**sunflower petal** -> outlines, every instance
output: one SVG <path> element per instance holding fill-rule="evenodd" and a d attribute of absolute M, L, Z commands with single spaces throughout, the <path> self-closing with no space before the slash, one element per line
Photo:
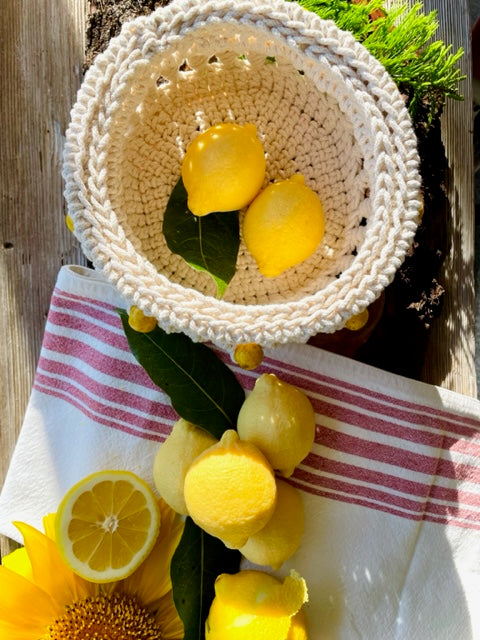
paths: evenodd
<path fill-rule="evenodd" d="M 161 629 L 163 640 L 182 640 L 184 637 L 184 626 L 177 612 L 173 599 L 173 593 L 170 591 L 158 601 L 152 604 L 150 608 L 154 613 L 157 623 Z"/>
<path fill-rule="evenodd" d="M 77 600 L 85 598 L 93 592 L 93 585 L 73 573 L 63 560 L 55 543 L 45 535 L 31 526 L 24 523 L 14 523 L 23 536 L 26 550 L 31 562 L 34 582 L 42 589 L 49 594 L 57 605 L 59 612 L 63 612 L 64 606 Z"/>
<path fill-rule="evenodd" d="M 26 548 L 22 547 L 15 550 L 2 558 L 2 565 L 33 582 L 32 567 Z"/>
<path fill-rule="evenodd" d="M 9 568 L 0 566 L 0 592 L 2 596 L 0 600 L 0 639 L 14 638 L 7 630 L 17 629 L 21 631 L 23 640 L 35 640 L 43 634 L 47 625 L 57 616 L 58 610 L 50 596 L 38 586 Z"/>
<path fill-rule="evenodd" d="M 154 547 L 147 558 L 133 574 L 120 582 L 118 588 L 127 593 L 136 594 L 143 605 L 149 607 L 150 603 L 156 602 L 171 590 L 170 565 L 173 554 L 180 540 L 184 527 L 184 523 L 181 517 L 168 506 L 161 498 L 159 504 L 161 515 L 160 531 Z"/>
<path fill-rule="evenodd" d="M 56 541 L 55 530 L 55 525 L 56 513 L 50 513 L 43 517 L 43 524 L 45 533 L 48 538 L 55 542 Z"/>

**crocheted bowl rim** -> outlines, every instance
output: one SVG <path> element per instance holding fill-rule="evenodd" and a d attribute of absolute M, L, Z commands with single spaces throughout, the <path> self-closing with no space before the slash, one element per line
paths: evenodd
<path fill-rule="evenodd" d="M 67 210 L 74 223 L 74 232 L 85 254 L 123 296 L 127 305 L 135 304 L 147 314 L 155 316 L 160 326 L 167 331 L 183 332 L 196 341 L 208 341 L 228 350 L 240 342 L 255 342 L 267 347 L 290 342 L 305 342 L 316 333 L 337 331 L 352 316 L 371 304 L 392 280 L 412 241 L 418 224 L 421 182 L 418 171 L 417 141 L 402 96 L 386 71 L 351 34 L 338 29 L 333 22 L 323 20 L 293 2 L 270 0 L 265 4 L 252 0 L 228 0 L 199 3 L 194 0 L 175 0 L 170 4 L 124 25 L 121 32 L 91 66 L 78 93 L 66 135 L 63 169 Z M 169 280 L 135 247 L 111 206 L 105 184 L 105 157 L 108 152 L 108 135 L 121 95 L 135 71 L 136 65 L 145 65 L 152 58 L 179 46 L 183 38 L 211 29 L 213 38 L 220 28 L 237 32 L 267 34 L 273 50 L 289 56 L 298 69 L 303 68 L 315 82 L 319 61 L 338 77 L 358 109 L 362 109 L 369 127 L 368 137 L 356 140 L 370 160 L 372 179 L 371 202 L 376 216 L 357 255 L 340 277 L 322 289 L 300 299 L 263 304 L 240 304 L 218 299 Z"/>

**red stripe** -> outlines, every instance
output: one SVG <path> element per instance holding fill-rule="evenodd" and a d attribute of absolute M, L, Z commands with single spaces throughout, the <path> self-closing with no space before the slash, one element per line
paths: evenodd
<path fill-rule="evenodd" d="M 475 521 L 469 522 L 465 522 L 456 517 L 451 517 L 446 509 L 444 516 L 438 516 L 427 513 L 420 514 L 411 512 L 405 512 L 399 509 L 392 507 L 389 502 L 385 504 L 379 504 L 366 499 L 355 496 L 326 491 L 309 486 L 304 486 L 303 484 L 290 479 L 292 485 L 310 494 L 340 502 L 350 504 L 354 504 L 393 515 L 403 518 L 416 521 L 427 521 L 444 525 L 446 524 L 462 528 L 480 530 L 480 522 Z"/>
<path fill-rule="evenodd" d="M 396 447 L 368 442 L 368 441 L 323 427 L 318 430 L 317 442 L 336 450 L 410 469 L 431 475 L 435 469 L 439 475 L 443 474 L 448 478 L 456 478 L 462 467 L 444 461 L 439 464 L 435 458 L 422 454 L 408 452 Z M 44 342 L 46 348 L 62 353 L 68 353 L 76 357 L 108 375 L 146 386 L 150 389 L 158 390 L 141 366 L 134 362 L 130 363 L 110 357 L 88 345 L 72 338 L 66 338 L 46 332 Z M 472 482 L 479 482 L 480 470 L 465 464 L 461 474 L 467 473 Z"/>
<path fill-rule="evenodd" d="M 411 429 L 417 429 L 419 433 L 426 434 L 420 427 L 429 427 L 443 433 L 449 431 L 459 436 L 480 440 L 480 420 L 472 419 L 460 415 L 431 408 L 427 406 L 404 401 L 334 378 L 287 363 L 266 357 L 260 366 L 256 369 L 253 378 L 235 365 L 233 367 L 240 382 L 247 390 L 251 390 L 257 377 L 264 373 L 273 373 L 272 368 L 276 368 L 279 378 L 305 391 L 313 403 L 315 399 L 312 394 L 322 395 L 334 400 L 383 416 L 396 419 L 411 424 Z M 215 348 L 216 353 L 227 365 L 232 366 L 231 356 Z M 451 442 L 456 442 L 452 437 Z M 397 433 L 397 437 L 403 437 Z"/>
<path fill-rule="evenodd" d="M 480 468 L 474 465 L 463 464 L 441 459 L 416 452 L 407 451 L 400 448 L 385 444 L 366 440 L 323 426 L 318 432 L 316 440 L 319 444 L 338 451 L 410 470 L 428 475 L 443 477 L 455 480 L 466 477 L 471 482 L 480 483 Z M 319 465 L 315 458 L 315 454 L 311 452 L 307 458 L 307 464 L 318 470 Z"/>
<path fill-rule="evenodd" d="M 53 395 L 63 393 L 60 397 L 76 407 L 95 421 L 133 434 L 143 438 L 145 433 L 152 437 L 156 434 L 166 436 L 171 430 L 171 425 L 154 422 L 125 410 L 112 407 L 92 398 L 68 382 L 39 374 L 35 379 L 35 387 Z M 138 428 L 136 429 L 123 425 L 123 421 Z"/>
<path fill-rule="evenodd" d="M 256 370 L 257 375 L 271 371 L 267 364 L 281 368 L 283 380 L 304 389 L 345 403 L 349 403 L 368 411 L 408 422 L 444 431 L 448 424 L 449 430 L 464 436 L 480 436 L 477 430 L 480 428 L 480 421 L 436 410 L 429 407 L 396 399 L 377 392 L 317 373 L 313 373 L 299 367 L 270 358 L 265 358 L 263 365 Z M 109 334 L 108 330 L 102 330 L 95 324 L 80 318 L 73 320 L 67 314 L 63 316 L 52 311 L 52 323 L 84 331 L 117 348 L 129 350 L 127 340 L 116 334 Z M 110 310 L 110 314 L 101 314 L 100 319 L 114 327 L 121 329 L 121 322 L 116 314 L 112 314 L 114 306 L 79 296 L 72 295 L 73 299 L 91 303 Z M 398 426 L 392 427 L 386 420 L 387 430 L 381 432 L 389 434 L 392 428 L 396 429 L 395 437 L 404 437 L 408 440 L 427 444 L 430 437 L 435 438 L 435 434 L 417 430 L 418 435 L 415 435 L 412 429 L 408 429 L 403 436 L 398 433 Z M 64 300 L 60 301 L 54 296 L 59 305 L 63 305 L 70 310 L 76 310 L 91 316 L 94 320 L 98 319 L 98 312 L 85 305 Z M 477 428 L 462 428 L 458 423 L 452 426 L 448 420 L 446 424 L 439 425 L 438 415 L 458 421 L 465 420 Z M 236 375 L 247 390 L 252 388 L 256 378 L 242 374 L 241 368 Z M 215 349 L 227 365 L 233 366 L 230 355 Z M 292 376 L 286 372 L 286 368 L 307 377 L 307 380 Z M 449 450 L 456 441 L 452 437 L 444 444 Z M 470 454 L 478 457 L 480 447 L 475 447 Z M 406 412 L 397 407 L 405 407 L 416 413 Z M 339 385 L 346 389 L 350 389 L 356 392 L 355 394 L 342 390 Z M 426 415 L 418 411 L 426 411 L 434 415 Z M 326 403 L 319 401 L 321 406 L 326 407 Z M 331 387 L 321 383 L 321 381 L 327 382 Z M 317 401 L 311 397 L 312 405 Z M 381 403 L 370 398 L 381 399 Z"/>
<path fill-rule="evenodd" d="M 110 376 L 116 378 L 144 386 L 151 390 L 159 391 L 159 388 L 154 384 L 145 371 L 137 362 L 130 362 L 107 355 L 103 352 L 96 349 L 82 341 L 69 337 L 58 336 L 47 331 L 45 331 L 43 345 L 45 349 L 64 355 L 75 358 L 89 365 L 89 366 Z"/>
<path fill-rule="evenodd" d="M 470 429 L 465 429 L 469 436 L 469 440 L 456 438 L 445 434 L 444 429 L 448 427 L 447 422 L 432 418 L 429 426 L 436 429 L 436 431 L 427 431 L 419 427 L 419 422 L 415 416 L 416 423 L 404 425 L 392 422 L 381 417 L 379 409 L 384 408 L 376 404 L 368 403 L 367 411 L 377 411 L 377 416 L 362 413 L 357 407 L 365 408 L 362 402 L 357 396 L 349 396 L 349 403 L 356 403 L 356 407 L 349 408 L 323 400 L 311 396 L 312 390 L 328 396 L 346 401 L 345 397 L 339 398 L 342 394 L 322 385 L 315 385 L 314 380 L 310 380 L 311 384 L 305 384 L 304 380 L 288 374 L 281 378 L 306 392 L 317 414 L 324 415 L 333 419 L 359 427 L 375 433 L 379 433 L 411 442 L 475 457 L 480 457 L 480 432 Z M 256 378 L 241 373 L 235 374 L 245 389 L 252 390 Z M 260 368 L 256 370 L 259 374 L 271 371 L 266 367 L 262 372 Z M 401 412 L 403 419 L 413 417 Z"/>
<path fill-rule="evenodd" d="M 406 422 L 412 422 L 438 429 L 439 418 L 443 418 L 447 421 L 441 425 L 443 430 L 448 423 L 448 430 L 463 436 L 478 435 L 480 428 L 480 420 L 430 407 L 426 405 L 403 400 L 331 377 L 317 372 L 313 373 L 300 367 L 271 358 L 265 358 L 261 366 L 255 371 L 259 373 L 271 371 L 271 366 L 281 370 L 282 379 L 288 382 L 288 377 L 296 381 L 297 386 L 316 392 L 317 386 L 322 382 L 333 386 L 328 388 L 328 395 L 333 398 L 340 399 L 374 412 L 393 416 Z M 292 376 L 287 371 L 305 376 L 307 380 Z M 355 394 L 349 394 L 341 389 L 353 391 Z M 400 408 L 407 409 L 401 412 Z"/>
<path fill-rule="evenodd" d="M 110 303 L 104 302 L 97 299 L 72 293 L 68 291 L 63 290 L 56 286 L 53 295 L 57 295 L 67 300 L 73 300 L 82 301 L 90 305 L 97 307 L 101 309 L 106 309 L 114 313 L 115 306 Z"/>
<path fill-rule="evenodd" d="M 300 468 L 295 471 L 294 477 L 308 483 L 311 487 L 327 489 L 372 500 L 415 513 L 428 513 L 436 516 L 453 515 L 464 520 L 480 523 L 480 511 L 471 510 L 459 504 L 439 504 L 431 501 L 428 492 L 425 496 L 426 500 L 415 500 L 376 488 L 353 483 L 323 475 L 317 476 Z"/>
<path fill-rule="evenodd" d="M 149 416 L 164 418 L 170 420 L 176 420 L 176 414 L 170 404 L 166 404 L 151 398 L 146 398 L 134 393 L 103 384 L 92 378 L 74 366 L 51 360 L 41 356 L 39 360 L 38 370 L 39 374 L 43 371 L 53 375 L 59 378 L 65 378 L 74 381 L 80 386 L 106 401 L 112 402 L 144 413 Z M 161 393 L 158 388 L 159 396 Z"/>
<path fill-rule="evenodd" d="M 441 462 L 439 467 L 438 457 L 407 451 L 401 448 L 374 442 L 345 434 L 317 423 L 316 443 L 337 450 L 369 459 L 407 468 L 430 475 L 436 471 L 441 475 L 442 470 L 448 479 L 456 478 L 458 473 L 468 474 L 472 482 L 480 482 L 480 470 L 475 466 Z M 479 447 L 474 443 L 462 441 L 462 446 L 454 438 L 446 437 L 443 431 L 429 432 L 417 428 L 413 425 L 409 427 L 389 422 L 379 417 L 365 415 L 358 411 L 313 398 L 308 396 L 317 414 L 326 416 L 341 422 L 358 426 L 374 433 L 376 432 L 410 442 L 417 443 L 442 451 L 449 451 L 455 449 L 463 454 L 479 455 Z M 236 375 L 242 386 L 248 390 L 253 388 L 256 378 L 240 369 Z M 282 379 L 300 389 L 305 381 L 290 375 L 281 375 Z M 310 457 L 308 463 L 314 468 L 318 468 Z M 303 385 L 307 395 L 311 385 Z M 255 371 L 260 375 L 263 371 L 259 368 Z M 480 437 L 480 433 L 473 431 L 474 435 Z M 263 372 L 269 372 L 269 368 L 264 368 Z"/>
<path fill-rule="evenodd" d="M 244 389 L 251 389 L 257 376 L 264 372 L 271 372 L 273 367 L 280 368 L 279 377 L 311 394 L 318 394 L 341 403 L 354 405 L 350 408 L 311 397 L 316 412 L 370 431 L 424 445 L 440 450 L 444 449 L 478 457 L 480 447 L 474 442 L 459 441 L 452 437 L 443 435 L 444 429 L 474 439 L 479 437 L 480 421 L 415 403 L 401 400 L 355 385 L 269 358 L 252 376 L 232 365 Z M 334 492 L 343 491 L 349 495 L 347 500 L 339 494 L 339 499 L 379 509 L 379 505 L 368 502 L 374 497 L 392 513 L 408 518 L 402 510 L 422 512 L 422 518 L 434 522 L 453 522 L 460 526 L 470 526 L 470 522 L 462 523 L 460 519 L 465 512 L 465 520 L 477 522 L 479 515 L 467 509 L 452 505 L 439 505 L 428 501 L 424 504 L 408 498 L 391 494 L 387 488 L 399 490 L 395 483 L 401 482 L 409 494 L 474 505 L 478 505 L 479 497 L 464 491 L 460 496 L 452 489 L 404 481 L 388 474 L 375 474 L 375 486 L 385 486 L 387 491 L 376 488 L 360 487 L 341 480 L 301 470 L 313 485 L 308 490 L 316 494 L 318 487 L 329 488 Z M 457 481 L 464 478 L 474 483 L 480 480 L 478 467 L 467 464 L 460 464 L 422 454 L 405 451 L 397 447 L 367 441 L 322 427 L 318 430 L 319 444 L 347 453 L 421 472 L 432 477 L 441 476 Z M 157 390 L 140 365 L 133 363 L 127 375 L 128 363 L 105 355 L 79 341 L 52 336 L 51 343 L 60 353 L 75 354 L 91 366 L 93 355 L 98 370 L 125 380 L 130 380 Z M 59 305 L 92 317 L 93 322 L 52 311 L 51 323 L 83 331 L 88 335 L 93 335 L 106 344 L 129 351 L 128 344 L 123 336 L 97 327 L 98 312 L 77 301 L 89 302 L 113 311 L 114 306 L 73 295 L 75 302 L 58 301 Z M 355 473 L 368 474 L 373 472 L 343 463 L 343 476 L 353 478 Z M 104 322 L 121 329 L 120 317 L 103 314 Z M 231 367 L 232 363 L 228 354 L 217 351 L 218 355 Z M 411 427 L 392 423 L 384 417 L 411 423 Z M 98 363 L 99 358 L 110 363 L 106 369 Z M 438 433 L 420 430 L 421 425 L 434 429 Z M 378 416 L 366 416 L 361 410 L 374 412 Z M 304 464 L 316 459 L 311 453 Z M 139 373 L 143 374 L 144 381 L 139 380 Z M 324 492 L 326 497 L 331 497 L 331 493 Z M 339 464 L 329 460 L 330 465 Z M 312 469 L 320 467 L 313 463 Z"/>
<path fill-rule="evenodd" d="M 327 417 L 374 432 L 432 447 L 442 447 L 443 439 L 443 433 L 420 430 L 402 425 L 393 423 L 377 416 L 365 414 L 353 408 L 349 408 L 314 398 L 310 398 L 313 407 L 315 412 Z"/>
<path fill-rule="evenodd" d="M 470 455 L 476 458 L 480 457 L 480 436 L 477 441 L 460 441 L 453 437 L 445 435 L 440 429 L 436 432 L 420 430 L 413 425 L 407 426 L 391 422 L 375 416 L 364 414 L 352 408 L 348 408 L 310 397 L 315 412 L 342 422 L 374 432 L 427 446 L 451 451 L 453 449 L 460 453 Z"/>
<path fill-rule="evenodd" d="M 124 334 L 116 333 L 104 328 L 96 322 L 91 322 L 83 318 L 73 315 L 56 311 L 51 309 L 48 318 L 50 324 L 56 326 L 62 327 L 82 332 L 86 335 L 86 340 L 90 336 L 102 342 L 111 347 L 128 352 L 130 351 L 127 340 Z"/>
<path fill-rule="evenodd" d="M 442 501 L 480 507 L 480 495 L 472 492 L 434 485 L 427 484 L 371 469 L 330 459 L 322 456 L 316 455 L 317 463 L 321 466 L 317 469 L 323 474 L 327 473 L 357 481 L 385 487 L 392 490 L 413 496 L 424 498 L 428 496 Z M 309 474 L 309 481 L 315 486 L 318 474 L 314 471 Z M 296 469 L 295 474 L 308 474 L 308 470 L 302 468 L 306 461 Z"/>

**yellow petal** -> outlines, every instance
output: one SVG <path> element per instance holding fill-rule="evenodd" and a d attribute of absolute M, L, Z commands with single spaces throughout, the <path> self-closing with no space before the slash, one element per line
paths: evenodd
<path fill-rule="evenodd" d="M 33 581 L 32 566 L 25 548 L 21 548 L 17 549 L 2 558 L 2 564 L 9 569 L 26 578 L 31 581 Z"/>
<path fill-rule="evenodd" d="M 21 533 L 24 539 L 25 547 L 31 562 L 34 582 L 43 590 L 50 595 L 57 607 L 58 615 L 62 613 L 65 606 L 77 600 L 85 598 L 94 591 L 93 585 L 72 572 L 61 557 L 55 543 L 48 537 L 29 525 L 22 523 L 14 523 Z"/>
<path fill-rule="evenodd" d="M 35 584 L 31 582 L 24 577 L 4 566 L 0 566 L 0 639 L 9 640 L 14 637 L 11 630 L 15 629 L 19 631 L 23 640 L 37 640 L 44 632 L 47 625 L 54 620 L 59 611 L 48 594 Z"/>
<path fill-rule="evenodd" d="M 140 567 L 130 576 L 118 583 L 117 589 L 129 594 L 136 594 L 142 605 L 150 608 L 149 605 L 156 602 L 171 590 L 170 565 L 173 554 L 183 533 L 184 523 L 179 515 L 170 508 L 163 500 L 159 498 L 159 504 L 161 516 L 161 522 L 159 534 L 154 547 Z"/>
<path fill-rule="evenodd" d="M 149 607 L 154 612 L 157 623 L 161 629 L 161 634 L 162 640 L 182 640 L 185 634 L 183 624 L 178 614 L 174 604 L 172 591 L 170 591 L 158 601 Z"/>
<path fill-rule="evenodd" d="M 46 536 L 55 542 L 56 541 L 55 534 L 55 523 L 56 513 L 51 513 L 43 517 L 43 523 L 44 529 Z"/>

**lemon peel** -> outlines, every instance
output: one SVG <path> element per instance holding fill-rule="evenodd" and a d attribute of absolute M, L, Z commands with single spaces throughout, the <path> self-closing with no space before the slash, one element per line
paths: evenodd
<path fill-rule="evenodd" d="M 209 128 L 194 139 L 187 148 L 182 164 L 181 175 L 188 197 L 188 207 L 195 216 L 203 216 L 213 212 L 231 211 L 241 209 L 250 203 L 259 191 L 264 181 L 266 164 L 264 151 L 261 143 L 257 136 L 257 128 L 252 124 L 220 123 Z"/>
<path fill-rule="evenodd" d="M 258 377 L 252 391 L 241 406 L 237 421 L 237 429 L 241 439 L 255 444 L 267 458 L 274 469 L 284 476 L 289 477 L 297 466 L 308 454 L 313 444 L 315 436 L 315 413 L 308 397 L 299 389 L 280 379 L 273 373 L 265 373 Z"/>
<path fill-rule="evenodd" d="M 174 424 L 170 434 L 159 448 L 155 457 L 153 468 L 153 475 L 154 483 L 160 495 L 173 510 L 183 515 L 189 515 L 184 497 L 184 486 L 185 476 L 193 461 L 205 450 L 219 441 L 205 430 L 181 418 Z"/>
<path fill-rule="evenodd" d="M 288 636 L 294 618 L 308 598 L 308 591 L 304 579 L 297 573 L 293 571 L 282 581 L 262 571 L 245 570 L 235 574 L 221 574 L 217 579 L 215 585 L 215 597 L 212 603 L 206 623 L 206 640 L 275 640 L 285 640 Z M 305 628 L 305 618 L 298 618 L 295 626 Z"/>
<path fill-rule="evenodd" d="M 307 624 L 307 620 L 306 615 L 304 609 L 300 609 L 291 619 L 291 624 L 286 640 L 308 640 Z"/>
<path fill-rule="evenodd" d="M 311 256 L 317 248 L 324 235 L 325 223 L 322 203 L 316 193 L 305 184 L 304 175 L 296 174 L 288 179 L 272 183 L 259 193 L 249 206 L 244 216 L 242 228 L 246 247 L 255 260 L 259 271 L 266 277 L 275 277 Z"/>
<path fill-rule="evenodd" d="M 273 514 L 276 500 L 276 485 L 274 473 L 266 458 L 253 444 L 241 441 L 236 430 L 226 430 L 218 443 L 207 449 L 195 460 L 186 473 L 184 487 L 184 496 L 188 512 L 196 524 L 212 536 L 220 538 L 229 548 L 238 548 L 245 544 L 246 540 L 264 526 Z"/>
<path fill-rule="evenodd" d="M 293 555 L 300 545 L 304 530 L 304 509 L 302 497 L 299 491 L 284 480 L 277 478 L 277 500 L 275 510 L 271 518 L 261 530 L 249 538 L 244 546 L 239 549 L 242 555 L 251 562 L 258 565 L 267 565 L 276 570 L 280 568 L 283 563 Z"/>

